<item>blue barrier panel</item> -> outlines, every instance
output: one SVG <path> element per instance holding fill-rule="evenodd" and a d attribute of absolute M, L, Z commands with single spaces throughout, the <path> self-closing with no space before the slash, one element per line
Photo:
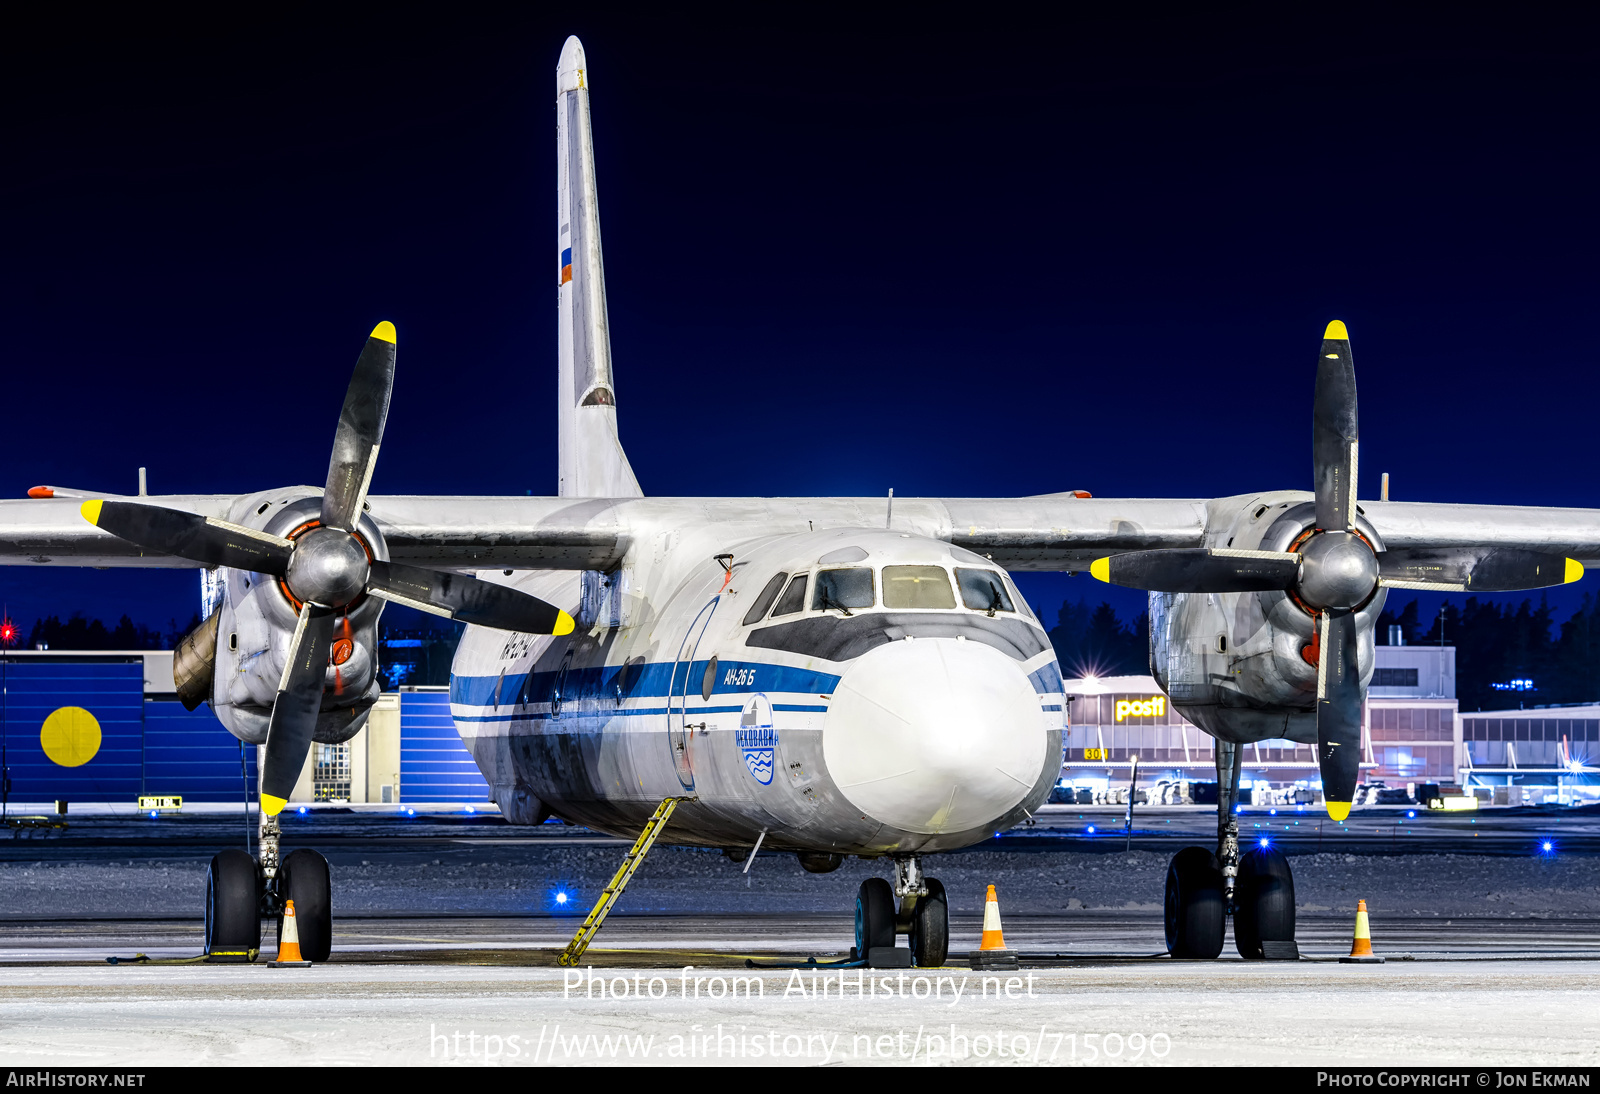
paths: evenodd
<path fill-rule="evenodd" d="M 206 704 L 190 713 L 179 701 L 149 699 L 144 704 L 144 793 L 155 795 L 181 795 L 186 802 L 243 802 L 245 785 L 241 772 L 241 742 L 230 734 Z M 256 800 L 256 747 L 246 746 L 243 750 L 248 772 L 249 799 Z"/>
<path fill-rule="evenodd" d="M 401 691 L 401 765 L 400 790 L 402 802 L 488 802 L 489 787 L 457 731 L 450 713 L 450 695 L 446 689 L 425 692 Z"/>
<path fill-rule="evenodd" d="M 4 667 L 4 731 L 6 761 L 12 781 L 11 801 L 133 802 L 141 792 L 144 669 L 141 658 L 96 658 L 81 655 L 69 660 L 7 660 Z"/>

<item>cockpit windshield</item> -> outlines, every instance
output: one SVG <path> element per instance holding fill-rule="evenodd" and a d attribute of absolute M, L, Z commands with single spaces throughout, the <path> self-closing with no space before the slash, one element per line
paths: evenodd
<path fill-rule="evenodd" d="M 874 592 L 873 571 L 869 568 L 851 568 L 821 570 L 817 574 L 812 600 L 812 610 L 838 610 L 848 615 L 851 608 L 871 608 L 874 603 Z"/>
<path fill-rule="evenodd" d="M 996 611 L 1012 612 L 1016 610 L 999 573 L 993 571 L 958 567 L 955 571 L 964 604 L 968 609 L 985 612 L 992 616 Z"/>
<path fill-rule="evenodd" d="M 952 609 L 956 606 L 947 571 L 940 566 L 926 565 L 895 565 L 884 567 L 882 573 L 884 607 L 890 609 L 922 608 L 927 609 Z"/>
<path fill-rule="evenodd" d="M 776 599 L 789 575 L 785 572 L 780 572 L 771 578 L 755 599 L 751 608 L 743 618 L 742 624 L 746 626 L 752 625 L 763 618 Z"/>
<path fill-rule="evenodd" d="M 793 614 L 804 610 L 805 604 L 805 596 L 808 580 L 808 574 L 802 573 L 793 578 L 784 594 L 772 613 L 773 618 Z"/>

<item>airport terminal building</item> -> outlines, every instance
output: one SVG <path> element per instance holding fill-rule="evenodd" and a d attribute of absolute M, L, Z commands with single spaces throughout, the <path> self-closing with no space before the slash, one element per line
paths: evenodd
<path fill-rule="evenodd" d="M 1092 787 L 1127 780 L 1133 756 L 1138 755 L 1143 779 L 1215 780 L 1213 739 L 1177 713 L 1149 675 L 1067 680 L 1069 726 L 1064 743 L 1063 780 L 1074 785 Z M 1454 647 L 1388 646 L 1376 646 L 1376 666 L 1363 716 L 1364 779 L 1394 786 L 1425 782 L 1456 783 L 1464 755 L 1455 684 Z M 1320 781 L 1314 747 L 1285 740 L 1270 740 L 1245 747 L 1242 779 L 1278 787 L 1315 785 Z"/>

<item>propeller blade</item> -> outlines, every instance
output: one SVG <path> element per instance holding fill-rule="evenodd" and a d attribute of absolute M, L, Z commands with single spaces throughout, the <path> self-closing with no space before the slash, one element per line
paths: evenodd
<path fill-rule="evenodd" d="M 271 817 L 283 810 L 305 764 L 320 711 L 338 609 L 308 603 L 304 604 L 294 633 L 270 719 L 261 778 L 261 809 Z"/>
<path fill-rule="evenodd" d="M 211 567 L 226 566 L 279 576 L 284 575 L 293 545 L 286 539 L 218 519 L 144 503 L 91 499 L 80 505 L 81 513 L 90 523 L 126 541 L 150 551 L 189 559 Z"/>
<path fill-rule="evenodd" d="M 393 324 L 385 320 L 375 327 L 359 357 L 348 388 L 335 437 L 321 512 L 322 524 L 353 532 L 368 491 L 385 425 L 393 385 L 396 351 L 396 333 Z"/>
<path fill-rule="evenodd" d="M 1357 659 L 1358 628 L 1355 612 L 1332 609 L 1319 615 L 1320 649 L 1318 660 L 1317 747 L 1325 804 L 1330 818 L 1341 821 L 1348 816 L 1359 779 L 1363 693 Z"/>
<path fill-rule="evenodd" d="M 1292 588 L 1297 580 L 1301 558 L 1294 553 L 1223 549 L 1168 549 L 1130 552 L 1095 560 L 1090 567 L 1091 576 L 1106 582 L 1147 591 L 1182 593 L 1219 593 L 1285 590 Z"/>
<path fill-rule="evenodd" d="M 1389 587 L 1440 591 L 1509 592 L 1549 587 L 1577 581 L 1584 575 L 1584 567 L 1579 561 L 1561 556 L 1511 548 L 1461 553 L 1448 550 L 1422 550 L 1403 553 L 1391 552 L 1379 556 L 1381 582 Z"/>
<path fill-rule="evenodd" d="M 1346 532 L 1354 528 L 1358 463 L 1357 397 L 1353 364 L 1347 330 L 1343 322 L 1336 320 L 1328 323 L 1323 340 L 1316 381 L 1313 430 L 1315 517 L 1318 526 L 1325 531 Z"/>
<path fill-rule="evenodd" d="M 569 614 L 546 602 L 517 590 L 471 577 L 405 565 L 378 561 L 372 563 L 366 591 L 380 598 L 467 623 L 530 634 L 564 635 L 573 632 L 575 622 Z"/>

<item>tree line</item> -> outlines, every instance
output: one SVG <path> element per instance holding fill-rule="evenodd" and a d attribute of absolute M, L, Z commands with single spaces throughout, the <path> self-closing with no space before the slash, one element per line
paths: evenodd
<path fill-rule="evenodd" d="M 1390 625 L 1399 625 L 1406 645 L 1448 645 L 1456 648 L 1457 697 L 1462 711 L 1507 709 L 1525 705 L 1584 703 L 1600 700 L 1600 605 L 1587 593 L 1577 611 L 1557 627 L 1548 600 L 1542 596 L 1536 606 L 1530 598 L 1516 605 L 1469 597 L 1459 607 L 1447 599 L 1427 630 L 1420 630 L 1417 601 L 1413 600 L 1397 611 L 1388 608 L 1379 616 L 1378 642 L 1387 643 Z M 1493 684 L 1508 684 L 1513 680 L 1532 680 L 1532 690 L 1516 691 L 1495 688 Z"/>

